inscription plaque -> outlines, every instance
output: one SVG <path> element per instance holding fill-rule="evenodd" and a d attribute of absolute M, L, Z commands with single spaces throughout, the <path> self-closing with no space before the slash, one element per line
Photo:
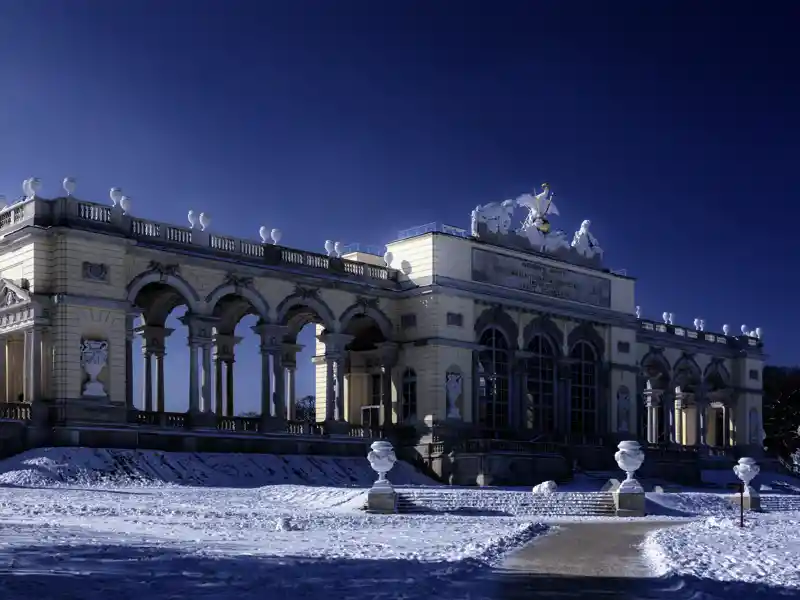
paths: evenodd
<path fill-rule="evenodd" d="M 605 308 L 610 308 L 611 282 L 607 279 L 552 266 L 542 264 L 523 259 L 495 253 L 481 249 L 472 248 L 472 277 L 474 281 L 506 287 Z"/>

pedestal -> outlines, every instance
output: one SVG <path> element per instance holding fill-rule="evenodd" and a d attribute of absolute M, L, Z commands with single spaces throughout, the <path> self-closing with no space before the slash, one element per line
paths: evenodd
<path fill-rule="evenodd" d="M 367 511 L 372 513 L 389 514 L 397 513 L 397 495 L 391 485 L 387 481 L 384 485 L 377 483 L 368 491 L 367 506 Z"/>
<path fill-rule="evenodd" d="M 646 499 L 644 491 L 639 492 L 633 491 L 629 492 L 623 491 L 622 485 L 613 495 L 616 511 L 616 516 L 623 517 L 645 517 L 645 509 Z"/>
<path fill-rule="evenodd" d="M 731 500 L 733 505 L 738 508 L 740 503 L 743 499 L 744 510 L 759 512 L 761 511 L 760 496 L 758 492 L 753 488 L 748 486 L 748 490 L 743 496 L 737 493 L 731 496 Z"/>

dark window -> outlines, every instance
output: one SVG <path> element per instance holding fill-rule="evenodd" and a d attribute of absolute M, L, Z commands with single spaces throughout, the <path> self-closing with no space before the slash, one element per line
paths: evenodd
<path fill-rule="evenodd" d="M 401 316 L 400 320 L 401 328 L 405 329 L 417 326 L 416 325 L 416 314 L 405 314 Z"/>
<path fill-rule="evenodd" d="M 417 378 L 414 370 L 408 367 L 403 374 L 401 384 L 402 399 L 401 412 L 401 417 L 402 421 L 406 421 L 416 416 L 417 412 Z"/>
<path fill-rule="evenodd" d="M 502 333 L 495 329 L 488 329 L 480 339 L 480 345 L 484 347 L 479 353 L 478 367 L 479 385 L 479 420 L 480 424 L 490 428 L 503 428 L 508 426 L 509 418 L 508 412 L 509 404 L 509 372 L 510 366 L 508 344 Z"/>
<path fill-rule="evenodd" d="M 527 358 L 525 366 L 527 419 L 530 425 L 534 430 L 542 432 L 552 432 L 555 428 L 555 352 L 553 346 L 548 339 L 542 336 L 535 336 L 528 345 L 527 350 L 534 354 Z"/>
<path fill-rule="evenodd" d="M 618 341 L 617 346 L 617 348 L 618 352 L 622 353 L 626 353 L 626 354 L 630 352 L 630 343 L 626 341 Z"/>
<path fill-rule="evenodd" d="M 573 348 L 570 354 L 572 360 L 570 385 L 571 393 L 571 433 L 581 435 L 594 434 L 597 430 L 598 401 L 597 376 L 597 356 L 593 348 L 588 342 L 579 341 Z"/>
<path fill-rule="evenodd" d="M 758 381 L 759 379 L 759 370 L 757 369 L 750 369 L 749 372 L 749 379 L 754 381 Z"/>
<path fill-rule="evenodd" d="M 455 326 L 459 327 L 463 326 L 463 314 L 457 313 L 447 312 L 447 326 Z"/>

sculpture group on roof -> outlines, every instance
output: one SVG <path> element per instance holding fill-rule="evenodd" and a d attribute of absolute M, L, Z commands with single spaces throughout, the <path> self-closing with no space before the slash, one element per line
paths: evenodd
<path fill-rule="evenodd" d="M 520 196 L 515 200 L 508 200 L 477 206 L 471 213 L 471 232 L 474 237 L 496 244 L 513 246 L 557 255 L 562 259 L 572 262 L 587 262 L 597 267 L 602 260 L 603 251 L 590 229 L 591 221 L 584 220 L 570 242 L 566 233 L 562 230 L 552 230 L 549 218 L 560 214 L 553 200 L 555 195 L 551 190 L 549 184 L 543 183 L 541 192 L 533 194 L 527 193 Z M 512 230 L 512 222 L 515 210 L 518 206 L 528 211 L 526 217 L 518 228 Z"/>

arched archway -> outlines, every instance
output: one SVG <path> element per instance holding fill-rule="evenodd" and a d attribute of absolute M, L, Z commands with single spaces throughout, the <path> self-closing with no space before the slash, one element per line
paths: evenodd
<path fill-rule="evenodd" d="M 648 410 L 645 405 L 644 390 L 648 383 L 656 396 L 661 403 L 660 408 L 655 409 L 654 417 L 655 421 L 654 425 L 655 433 L 658 439 L 665 439 L 670 418 L 666 408 L 665 397 L 673 386 L 672 381 L 672 370 L 668 361 L 660 348 L 651 348 L 640 362 L 640 386 L 636 393 L 639 435 L 650 441 L 647 422 L 648 416 Z"/>
<path fill-rule="evenodd" d="M 264 359 L 261 355 L 261 336 L 253 330 L 257 325 L 269 322 L 269 307 L 265 299 L 254 289 L 248 285 L 238 285 L 227 283 L 218 287 L 207 296 L 206 302 L 215 324 L 213 340 L 213 369 L 214 391 L 213 412 L 219 416 L 231 417 L 238 416 L 246 417 L 273 416 L 276 407 L 269 399 L 265 402 L 263 397 L 264 389 L 263 378 L 271 378 L 269 390 L 284 391 L 286 386 L 281 384 L 287 376 L 282 370 L 276 373 L 268 367 L 264 372 Z M 263 394 L 254 393 L 242 394 L 238 391 L 256 389 L 259 383 Z M 283 416 L 284 411 L 280 410 L 274 416 Z"/>
<path fill-rule="evenodd" d="M 402 375 L 402 380 L 396 381 L 402 374 L 394 372 L 398 353 L 397 345 L 391 341 L 391 328 L 381 312 L 376 310 L 347 310 L 341 320 L 341 336 L 344 343 L 343 380 L 344 397 L 343 401 L 345 417 L 348 421 L 371 426 L 379 425 L 389 425 L 397 421 L 410 419 L 416 412 L 416 375 L 411 381 L 407 372 Z M 395 397 L 399 400 L 396 406 L 392 401 Z"/>
<path fill-rule="evenodd" d="M 329 306 L 320 298 L 318 290 L 298 288 L 295 292 L 282 300 L 275 308 L 275 322 L 280 328 L 282 352 L 272 359 L 274 372 L 274 361 L 279 359 L 286 370 L 286 389 L 288 417 L 294 419 L 299 409 L 309 419 L 322 421 L 334 418 L 334 397 L 345 384 L 341 377 L 341 386 L 335 389 L 338 373 L 332 364 L 328 366 L 326 356 L 334 348 L 328 348 L 323 341 L 328 334 L 338 333 L 338 322 Z M 344 365 L 342 360 L 341 367 L 343 373 Z"/>
<path fill-rule="evenodd" d="M 168 268 L 159 266 L 134 278 L 127 287 L 128 301 L 142 313 L 138 318 L 129 320 L 128 325 L 130 329 L 126 360 L 129 379 L 127 393 L 129 406 L 145 411 L 172 412 L 185 412 L 191 408 L 193 388 L 190 352 L 187 342 L 188 337 L 185 325 L 182 320 L 202 309 L 202 303 L 197 293 L 180 275 L 177 267 Z M 134 344 L 139 347 L 140 352 L 134 352 Z M 133 341 L 138 336 L 138 345 Z"/>

